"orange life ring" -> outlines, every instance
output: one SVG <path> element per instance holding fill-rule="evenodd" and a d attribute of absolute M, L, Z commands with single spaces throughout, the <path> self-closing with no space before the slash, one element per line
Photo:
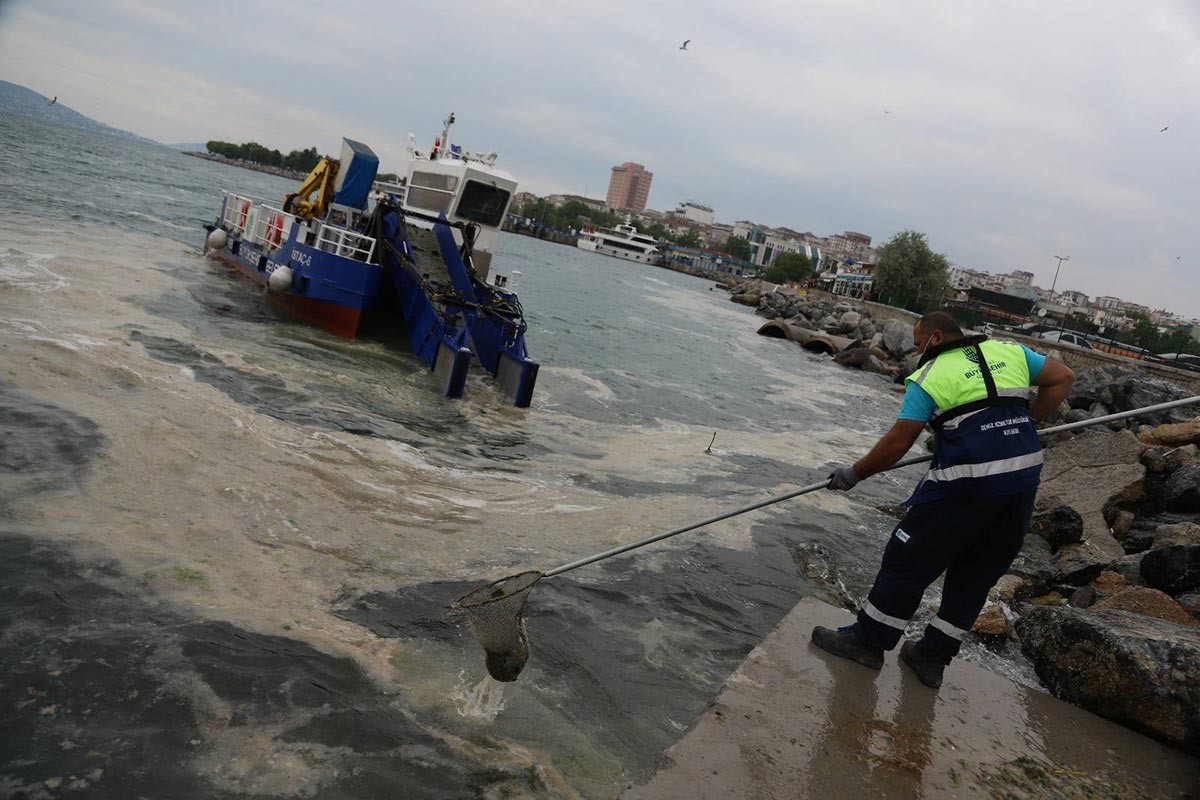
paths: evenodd
<path fill-rule="evenodd" d="M 249 210 L 251 205 L 250 201 L 247 200 L 242 203 L 240 214 L 241 218 L 239 228 L 244 232 L 247 223 Z"/>
<path fill-rule="evenodd" d="M 274 214 L 270 222 L 267 239 L 274 247 L 279 247 L 282 239 L 284 223 L 282 214 Z"/>

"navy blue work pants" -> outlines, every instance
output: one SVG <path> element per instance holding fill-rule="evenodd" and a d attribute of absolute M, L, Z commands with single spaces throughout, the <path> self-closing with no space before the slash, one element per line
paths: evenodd
<path fill-rule="evenodd" d="M 937 615 L 927 626 L 919 646 L 930 659 L 947 665 L 958 652 L 963 635 L 972 627 L 986 600 L 987 594 L 1015 559 L 1030 525 L 1036 490 L 992 497 L 968 497 L 940 500 L 911 507 L 890 536 L 875 583 L 857 617 L 858 634 L 869 643 L 890 650 L 896 646 L 908 621 L 913 617 L 928 586 L 945 572 L 941 603 Z"/>

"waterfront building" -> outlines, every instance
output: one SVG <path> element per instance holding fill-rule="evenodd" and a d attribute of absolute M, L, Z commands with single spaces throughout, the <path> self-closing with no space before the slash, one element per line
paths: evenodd
<path fill-rule="evenodd" d="M 715 221 L 714 209 L 706 205 L 688 200 L 680 202 L 673 213 L 674 216 L 684 218 L 705 225 L 712 225 Z"/>
<path fill-rule="evenodd" d="M 828 237 L 826 247 L 827 253 L 837 259 L 844 261 L 848 259 L 854 262 L 859 262 L 871 260 L 871 236 L 862 233 L 850 231 Z"/>
<path fill-rule="evenodd" d="M 596 198 L 590 198 L 585 196 L 570 194 L 551 194 L 546 197 L 547 202 L 558 208 L 568 202 L 579 202 L 593 209 L 603 211 L 607 208 L 606 201 Z"/>
<path fill-rule="evenodd" d="M 705 227 L 701 233 L 710 247 L 722 247 L 728 238 L 734 235 L 734 226 L 726 224 L 714 223 Z"/>
<path fill-rule="evenodd" d="M 820 261 L 822 255 L 819 247 L 791 238 L 785 238 L 758 225 L 753 225 L 744 236 L 749 243 L 751 252 L 750 262 L 761 268 L 770 267 L 782 253 L 800 253 L 810 260 Z M 743 223 L 739 222 L 734 227 L 735 235 L 740 235 L 736 232 Z"/>
<path fill-rule="evenodd" d="M 1082 292 L 1071 290 L 1066 290 L 1061 293 L 1061 297 L 1064 303 L 1077 306 L 1085 306 L 1089 304 L 1088 295 Z"/>
<path fill-rule="evenodd" d="M 950 285 L 956 292 L 963 293 L 974 287 L 985 288 L 995 280 L 988 273 L 963 267 L 953 266 L 947 272 Z"/>
<path fill-rule="evenodd" d="M 1102 310 L 1115 310 L 1119 308 L 1122 302 L 1120 298 L 1109 296 L 1098 296 L 1095 301 L 1095 306 Z"/>
<path fill-rule="evenodd" d="M 643 165 L 632 162 L 626 162 L 612 168 L 606 200 L 607 207 L 615 210 L 640 212 L 646 209 L 653 174 L 645 169 Z"/>
<path fill-rule="evenodd" d="M 1151 309 L 1147 306 L 1129 301 L 1121 301 L 1118 305 L 1119 310 L 1136 312 L 1144 315 L 1149 316 Z"/>

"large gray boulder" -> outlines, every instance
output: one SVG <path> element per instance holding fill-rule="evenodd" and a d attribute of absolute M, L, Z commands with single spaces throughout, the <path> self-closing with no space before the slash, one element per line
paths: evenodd
<path fill-rule="evenodd" d="M 841 366 L 862 367 L 871 357 L 871 352 L 869 348 L 861 346 L 846 349 L 836 354 L 832 359 Z"/>
<path fill-rule="evenodd" d="M 892 319 L 885 322 L 882 329 L 884 346 L 894 356 L 899 358 L 914 349 L 912 342 L 913 328 L 911 324 L 907 324 L 899 320 Z"/>
<path fill-rule="evenodd" d="M 1189 521 L 1158 525 L 1155 530 L 1151 548 L 1156 549 L 1177 545 L 1183 545 L 1200 544 L 1200 524 Z"/>
<path fill-rule="evenodd" d="M 1180 594 L 1200 587 L 1200 543 L 1191 545 L 1175 545 L 1149 551 L 1143 556 L 1140 566 L 1140 572 L 1147 585 L 1173 595 Z"/>
<path fill-rule="evenodd" d="M 1119 610 L 1084 610 L 1065 607 L 1037 607 L 1022 616 L 1014 625 L 1024 653 L 1032 661 L 1040 679 L 1055 696 L 1194 754 L 1200 755 L 1200 629 Z"/>
<path fill-rule="evenodd" d="M 1083 520 L 1083 543 L 1099 558 L 1118 559 L 1126 552 L 1112 535 L 1105 514 L 1106 506 L 1114 515 L 1120 508 L 1135 505 L 1144 499 L 1143 479 L 1146 472 L 1139 459 L 1143 446 L 1130 431 L 1117 433 L 1107 432 L 1083 435 L 1058 444 L 1045 451 L 1045 463 L 1038 495 L 1038 509 L 1048 510 L 1065 505 L 1075 510 Z"/>
<path fill-rule="evenodd" d="M 839 322 L 844 330 L 848 331 L 858 328 L 862 320 L 862 316 L 858 311 L 848 310 L 840 315 Z"/>

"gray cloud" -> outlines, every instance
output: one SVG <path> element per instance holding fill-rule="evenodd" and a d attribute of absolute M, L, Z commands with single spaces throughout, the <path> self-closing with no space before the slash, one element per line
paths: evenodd
<path fill-rule="evenodd" d="M 332 152 L 342 134 L 365 140 L 397 167 L 409 129 L 428 142 L 448 110 L 460 117 L 457 139 L 473 149 L 498 149 L 502 163 L 533 190 L 603 193 L 612 163 L 638 159 L 656 173 L 651 204 L 663 209 L 686 197 L 714 204 L 721 219 L 747 218 L 825 233 L 854 228 L 882 239 L 903 227 L 917 227 L 958 264 L 994 270 L 1030 269 L 1048 286 L 1056 253 L 1071 253 L 1059 285 L 1200 315 L 1200 253 L 1191 245 L 1200 173 L 1195 144 L 1200 126 L 1200 9 L 1187 0 L 1040 3 L 1016 0 L 1000 4 L 821 0 L 815 2 L 602 4 L 583 9 L 560 3 L 506 0 L 477 5 L 344 3 L 328 6 L 269 0 L 252 4 L 133 0 L 87 4 L 45 0 L 7 4 L 0 16 L 0 71 L 3 77 L 55 95 L 83 113 L 164 141 L 252 138 L 284 149 L 313 144 Z"/>

